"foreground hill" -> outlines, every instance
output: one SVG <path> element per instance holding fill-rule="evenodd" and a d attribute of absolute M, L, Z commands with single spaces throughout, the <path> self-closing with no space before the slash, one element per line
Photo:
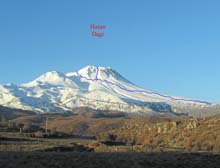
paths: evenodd
<path fill-rule="evenodd" d="M 148 145 L 153 150 L 157 150 L 159 149 L 164 150 L 172 148 L 175 150 L 180 150 L 180 149 L 192 151 L 207 151 L 220 152 L 220 115 L 208 117 L 198 118 L 181 117 L 157 115 L 153 116 L 131 114 L 113 111 L 104 111 L 87 108 L 77 108 L 71 113 L 52 113 L 21 115 L 16 118 L 14 116 L 9 120 L 1 120 L 0 125 L 0 129 L 3 131 L 19 131 L 22 127 L 22 132 L 35 135 L 42 137 L 46 132 L 45 128 L 47 127 L 47 136 L 57 136 L 87 138 L 95 139 L 100 142 L 104 142 L 117 143 L 127 145 Z"/>

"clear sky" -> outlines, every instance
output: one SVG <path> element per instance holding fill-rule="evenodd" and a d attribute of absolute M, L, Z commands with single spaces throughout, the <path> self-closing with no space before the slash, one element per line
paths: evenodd
<path fill-rule="evenodd" d="M 220 0 L 214 0 L 110 0 L 18 0 L 4 0 L 0 2 L 0 84 L 8 83 L 21 84 L 32 80 L 47 71 L 56 70 L 62 72 L 67 72 L 74 71 L 87 65 L 110 66 L 132 82 L 144 88 L 167 94 L 215 102 L 220 102 Z M 92 23 L 106 25 L 105 36 L 102 38 L 95 38 L 91 36 L 91 31 L 88 26 Z"/>

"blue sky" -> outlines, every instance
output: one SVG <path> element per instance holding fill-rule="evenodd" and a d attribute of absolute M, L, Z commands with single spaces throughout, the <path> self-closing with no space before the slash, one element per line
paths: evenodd
<path fill-rule="evenodd" d="M 174 0 L 110 0 L 40 0 L 36 1 L 32 0 L 10 0 L 6 1 L 0 1 L 0 84 L 10 83 L 21 84 L 32 80 L 47 71 L 56 70 L 62 72 L 67 72 L 74 71 L 87 65 L 110 66 L 116 70 L 129 80 L 138 85 L 144 88 L 168 94 L 215 102 L 220 102 L 220 9 L 219 11 L 220 1 L 214 0 L 186 0 L 182 1 Z M 104 38 L 95 38 L 91 36 L 91 31 L 88 26 L 92 23 L 105 25 L 106 27 Z"/>

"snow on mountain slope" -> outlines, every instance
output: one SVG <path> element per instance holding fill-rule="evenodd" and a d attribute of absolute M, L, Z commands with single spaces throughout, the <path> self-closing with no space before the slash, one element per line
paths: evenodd
<path fill-rule="evenodd" d="M 39 85 L 50 85 L 57 86 L 72 87 L 77 88 L 78 86 L 74 83 L 75 82 L 71 80 L 63 74 L 59 72 L 53 71 L 49 72 L 48 72 L 40 76 L 40 77 L 33 81 L 29 83 L 21 85 L 21 86 L 26 87 L 35 87 Z"/>
<path fill-rule="evenodd" d="M 154 114 L 168 112 L 178 112 L 176 113 L 186 112 L 190 114 L 189 112 L 211 107 L 215 108 L 215 106 L 207 102 L 187 99 L 165 95 L 148 90 L 143 89 L 130 82 L 114 70 L 109 67 L 102 67 L 88 66 L 75 72 L 71 72 L 64 74 L 54 71 L 45 73 L 38 78 L 28 83 L 17 86 L 12 84 L 4 85 L 0 85 L 0 105 L 28 110 L 32 110 L 38 112 L 65 112 L 66 110 L 70 110 L 76 107 L 87 106 L 96 109 L 111 110 L 115 110 L 127 112 L 140 112 L 150 114 Z"/>

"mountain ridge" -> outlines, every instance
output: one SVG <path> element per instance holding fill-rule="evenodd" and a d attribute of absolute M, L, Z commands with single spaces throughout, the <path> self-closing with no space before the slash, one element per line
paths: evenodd
<path fill-rule="evenodd" d="M 215 109 L 216 108 L 215 104 L 203 101 L 181 98 L 162 94 L 140 88 L 126 79 L 116 71 L 110 67 L 105 67 L 87 66 L 75 72 L 63 73 L 55 71 L 46 72 L 34 80 L 19 86 L 13 85 L 0 85 L 0 105 L 7 106 L 14 108 L 20 108 L 24 110 L 30 110 L 42 113 L 50 111 L 58 112 L 65 112 L 66 110 L 70 110 L 76 107 L 90 107 L 95 109 L 108 110 L 114 110 L 128 112 L 139 112 L 148 114 L 167 113 L 185 113 L 190 114 L 191 109 L 193 111 L 211 107 Z"/>

